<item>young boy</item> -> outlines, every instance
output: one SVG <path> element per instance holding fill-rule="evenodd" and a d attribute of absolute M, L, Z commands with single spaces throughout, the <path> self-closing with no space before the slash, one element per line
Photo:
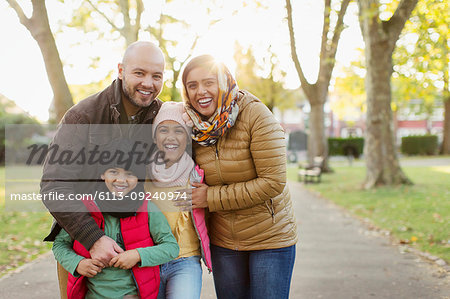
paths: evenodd
<path fill-rule="evenodd" d="M 90 258 L 89 253 L 78 241 L 73 241 L 66 231 L 62 230 L 56 237 L 52 249 L 56 259 L 69 273 L 67 292 L 68 298 L 156 298 L 160 282 L 158 265 L 163 264 L 177 257 L 179 252 L 179 248 L 165 217 L 154 204 L 147 200 L 143 200 L 144 188 L 138 179 L 145 170 L 145 166 L 140 167 L 133 165 L 128 169 L 117 160 L 107 166 L 101 167 L 100 174 L 101 181 L 96 191 L 98 198 L 94 201 L 90 198 L 86 198 L 83 202 L 96 222 L 104 231 L 105 235 L 115 240 L 118 245 L 124 250 L 112 259 L 108 267 L 102 269 L 101 263 Z M 117 147 L 132 149 L 123 140 L 110 146 L 110 150 L 115 151 Z M 99 200 L 100 195 L 105 200 Z"/>

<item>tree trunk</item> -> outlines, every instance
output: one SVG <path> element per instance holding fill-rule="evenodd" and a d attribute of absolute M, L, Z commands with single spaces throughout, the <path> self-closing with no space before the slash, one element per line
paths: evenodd
<path fill-rule="evenodd" d="M 44 2 L 41 2 L 43 7 L 41 14 L 36 16 L 32 22 L 32 24 L 39 23 L 32 27 L 31 33 L 33 37 L 37 42 L 41 50 L 45 65 L 46 70 L 52 89 L 54 97 L 54 103 L 56 122 L 59 122 L 62 118 L 67 110 L 73 105 L 73 100 L 64 74 L 63 67 L 54 38 L 49 26 Z"/>
<path fill-rule="evenodd" d="M 308 146 L 308 160 L 311 165 L 315 156 L 327 157 L 327 146 L 325 130 L 324 121 L 324 104 L 320 103 L 311 103 L 311 110 L 309 120 L 309 130 L 307 146 Z"/>
<path fill-rule="evenodd" d="M 410 183 L 399 166 L 393 126 L 392 111 L 390 106 L 391 100 L 391 91 L 390 80 L 392 67 L 391 62 L 391 56 L 387 52 L 386 46 L 381 43 L 369 46 L 370 41 L 366 43 L 366 56 L 367 74 L 366 81 L 367 103 L 366 131 L 364 152 L 367 169 L 366 178 L 364 185 L 365 189 L 387 184 L 390 185 L 395 184 Z"/>
<path fill-rule="evenodd" d="M 443 132 L 443 136 L 442 151 L 441 151 L 443 155 L 449 155 L 450 153 L 450 98 L 446 98 L 445 100 L 444 98 L 444 115 Z"/>
<path fill-rule="evenodd" d="M 172 63 L 171 66 L 172 66 L 173 74 L 172 80 L 171 95 L 171 101 L 175 101 L 179 100 L 179 94 L 178 89 L 176 85 L 176 83 L 178 79 L 180 73 L 180 69 L 177 69 L 176 71 L 174 64 L 176 63 Z"/>
<path fill-rule="evenodd" d="M 444 114 L 443 133 L 443 139 L 441 151 L 443 155 L 450 155 L 450 106 L 449 73 L 449 66 L 448 68 L 449 62 L 448 47 L 445 40 L 443 46 L 444 49 L 443 62 L 444 86 L 443 91 Z"/>
<path fill-rule="evenodd" d="M 141 26 L 140 22 L 142 13 L 144 9 L 143 1 L 139 0 L 136 1 L 136 15 L 134 21 L 134 25 L 130 15 L 130 5 L 128 0 L 119 0 L 118 3 L 122 14 L 124 25 L 119 31 L 126 41 L 126 45 L 127 47 L 134 42 L 138 40 L 138 34 Z"/>
<path fill-rule="evenodd" d="M 395 142 L 391 104 L 391 95 L 392 53 L 401 30 L 415 5 L 414 1 L 402 1 L 402 10 L 397 9 L 392 23 L 379 21 L 377 1 L 371 0 L 360 0 L 359 3 L 361 27 L 365 44 L 365 54 L 367 70 L 366 83 L 367 104 L 366 129 L 364 152 L 367 169 L 364 188 L 367 189 L 382 185 L 410 184 L 412 183 L 405 175 L 400 167 Z M 409 13 L 403 11 L 407 2 L 410 2 Z M 404 18 L 400 21 L 399 17 Z"/>
<path fill-rule="evenodd" d="M 134 42 L 137 41 L 138 35 L 137 37 L 137 32 L 133 32 L 130 31 L 126 32 L 126 34 L 124 34 L 125 42 L 126 40 L 126 45 L 127 47 Z"/>
<path fill-rule="evenodd" d="M 16 1 L 8 0 L 9 4 L 13 7 L 19 17 L 21 23 L 26 27 L 38 44 L 43 57 L 48 78 L 54 95 L 53 102 L 54 109 L 55 121 L 59 122 L 65 113 L 73 104 L 73 100 L 64 75 L 63 67 L 55 41 L 49 25 L 49 22 L 45 2 L 46 1 L 32 0 L 33 9 L 32 18 L 27 18 Z"/>
<path fill-rule="evenodd" d="M 335 63 L 335 58 L 340 36 L 344 28 L 343 21 L 350 0 L 342 0 L 334 30 L 332 32 L 330 24 L 331 0 L 324 0 L 324 10 L 320 59 L 319 75 L 316 83 L 310 84 L 306 79 L 299 61 L 296 51 L 296 46 L 293 25 L 291 0 L 286 0 L 286 5 L 288 26 L 290 37 L 291 53 L 301 84 L 301 86 L 310 104 L 311 108 L 309 125 L 310 131 L 308 135 L 308 163 L 312 165 L 314 156 L 321 156 L 324 158 L 323 167 L 323 172 L 331 172 L 328 162 L 328 147 L 324 122 L 325 118 L 323 109 L 328 95 L 328 89 L 332 73 Z"/>

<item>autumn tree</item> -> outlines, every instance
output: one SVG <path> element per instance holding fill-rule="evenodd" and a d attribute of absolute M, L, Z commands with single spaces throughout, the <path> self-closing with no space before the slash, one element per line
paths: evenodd
<path fill-rule="evenodd" d="M 264 57 L 263 62 L 267 67 L 267 75 L 262 78 L 262 91 L 266 98 L 268 108 L 272 111 L 276 106 L 282 110 L 287 109 L 289 106 L 294 107 L 294 98 L 288 94 L 286 89 L 283 86 L 283 82 L 285 81 L 286 73 L 278 67 L 279 65 L 279 60 L 276 54 L 272 51 L 271 46 L 269 46 L 266 57 Z"/>
<path fill-rule="evenodd" d="M 142 28 L 141 18 L 145 8 L 142 0 L 84 0 L 78 8 L 74 11 L 72 20 L 67 26 L 80 28 L 87 33 L 92 31 L 101 32 L 103 27 L 106 23 L 112 32 L 117 32 L 124 38 L 126 47 L 138 39 L 139 32 Z M 104 33 L 99 36 L 100 37 L 104 37 Z"/>
<path fill-rule="evenodd" d="M 200 36 L 198 34 L 190 35 L 188 44 L 186 49 L 184 44 L 182 46 L 185 50 L 182 57 L 176 55 L 177 49 L 181 42 L 174 38 L 169 38 L 164 34 L 171 25 L 180 25 L 186 33 L 189 33 L 190 26 L 185 22 L 167 14 L 161 14 L 156 26 L 151 27 L 147 27 L 147 29 L 156 40 L 158 40 L 160 48 L 161 48 L 166 58 L 166 64 L 170 66 L 171 78 L 170 82 L 164 82 L 169 91 L 169 92 L 160 96 L 165 100 L 173 100 L 175 101 L 181 98 L 180 94 L 176 85 L 182 68 L 192 55 Z M 185 40 L 187 37 L 188 34 L 185 34 Z M 211 26 L 214 22 L 210 22 Z"/>
<path fill-rule="evenodd" d="M 237 83 L 240 88 L 251 90 L 256 95 L 256 90 L 258 90 L 260 85 L 260 77 L 256 74 L 259 67 L 254 56 L 252 48 L 244 49 L 240 44 L 236 42 L 235 45 L 234 54 L 233 58 L 236 63 L 236 69 L 235 71 Z"/>
<path fill-rule="evenodd" d="M 73 100 L 64 75 L 63 67 L 55 41 L 53 34 L 50 27 L 45 1 L 35 0 L 31 1 L 33 10 L 31 17 L 27 17 L 22 8 L 16 0 L 6 0 L 15 11 L 20 21 L 27 29 L 38 44 L 43 57 L 47 74 L 53 93 L 53 104 L 55 119 L 54 121 L 59 122 L 65 113 L 73 104 Z"/>
<path fill-rule="evenodd" d="M 405 29 L 405 33 L 404 40 L 400 39 L 394 52 L 393 56 L 395 63 L 391 83 L 392 95 L 391 108 L 394 115 L 399 112 L 403 108 L 410 108 L 414 104 L 414 110 L 408 109 L 409 113 L 413 113 L 417 116 L 420 116 L 430 120 L 436 109 L 442 105 L 442 88 L 443 84 L 442 80 L 435 80 L 440 78 L 439 75 L 443 77 L 438 68 L 435 67 L 432 61 L 426 62 L 430 57 L 414 56 L 418 52 L 412 49 L 411 45 L 415 46 L 417 39 L 407 43 L 402 42 L 411 39 L 410 33 Z M 366 74 L 366 69 L 364 59 L 364 50 L 360 49 L 361 55 L 348 66 L 342 68 L 335 80 L 333 96 L 337 100 L 331 103 L 333 114 L 341 118 L 354 118 L 354 116 L 365 114 L 366 108 L 366 96 L 364 82 L 364 78 Z M 434 48 L 432 52 L 436 52 Z"/>
<path fill-rule="evenodd" d="M 148 33 L 157 41 L 166 58 L 167 72 L 171 75 L 169 80 L 165 81 L 165 88 L 160 96 L 163 100 L 176 100 L 181 98 L 176 83 L 180 75 L 181 70 L 186 61 L 191 57 L 200 36 L 192 31 L 188 22 L 168 13 L 161 11 L 153 24 L 149 18 L 143 19 L 144 14 L 149 11 L 142 0 L 127 1 L 119 0 L 84 0 L 73 15 L 72 21 L 68 25 L 71 27 L 78 28 L 87 32 L 97 32 L 100 37 L 114 38 L 115 34 L 110 34 L 103 28 L 109 28 L 110 31 L 119 33 L 119 37 L 124 39 L 126 46 L 138 40 L 139 34 Z M 208 14 L 206 14 L 208 21 L 207 28 L 209 28 L 220 20 L 212 18 L 208 18 Z M 180 5 L 177 1 L 166 1 L 165 6 L 168 7 Z M 175 32 L 183 37 L 182 41 L 173 36 L 168 35 L 167 32 Z M 212 5 L 218 5 L 213 1 Z"/>
<path fill-rule="evenodd" d="M 111 70 L 107 75 L 98 81 L 91 82 L 87 84 L 71 84 L 69 85 L 71 92 L 72 90 L 73 98 L 75 104 L 88 97 L 108 87 L 115 78 L 116 75 L 115 70 Z"/>
<path fill-rule="evenodd" d="M 365 113 L 366 107 L 366 98 L 364 88 L 364 82 L 365 68 L 362 62 L 363 58 L 363 52 L 361 48 L 361 60 L 353 61 L 350 65 L 342 68 L 339 76 L 335 78 L 335 81 L 333 95 L 337 100 L 331 103 L 333 114 L 337 116 L 340 119 L 351 118 L 354 122 L 355 117 L 359 118 Z"/>
<path fill-rule="evenodd" d="M 450 154 L 450 110 L 449 71 L 449 50 L 450 31 L 448 25 L 450 21 L 449 6 L 448 1 L 434 0 L 425 0 L 418 3 L 404 29 L 393 55 L 394 63 L 394 82 L 401 80 L 403 84 L 394 84 L 394 98 L 406 97 L 412 99 L 422 99 L 422 111 L 429 117 L 433 112 L 433 108 L 442 103 L 444 107 L 444 127 L 442 149 L 442 154 Z"/>
<path fill-rule="evenodd" d="M 272 51 L 270 45 L 264 56 L 259 63 L 253 53 L 253 48 L 249 46 L 246 50 L 236 42 L 235 47 L 234 59 L 236 63 L 236 77 L 238 85 L 241 89 L 246 89 L 256 96 L 272 111 L 276 107 L 281 111 L 295 107 L 295 104 L 303 100 L 302 94 L 297 90 L 291 90 L 284 88 L 284 84 L 286 73 L 279 68 L 279 62 L 276 54 Z"/>
<path fill-rule="evenodd" d="M 338 11 L 333 11 L 331 0 L 324 0 L 324 8 L 322 34 L 320 53 L 320 61 L 318 77 L 315 83 L 309 83 L 306 78 L 298 57 L 296 46 L 296 41 L 294 31 L 294 27 L 292 14 L 293 10 L 290 0 L 286 0 L 287 17 L 290 39 L 292 58 L 301 83 L 301 86 L 310 104 L 311 108 L 309 124 L 310 131 L 308 137 L 308 159 L 311 164 L 314 156 L 320 156 L 327 157 L 328 153 L 324 121 L 325 117 L 324 112 L 324 105 L 327 99 L 330 81 L 335 63 L 335 58 L 338 46 L 339 39 L 344 28 L 344 17 L 350 0 L 342 0 Z M 333 13 L 337 16 L 335 24 L 331 22 Z"/>
<path fill-rule="evenodd" d="M 15 102 L 0 94 L 0 167 L 5 165 L 6 152 L 5 151 L 7 128 L 5 127 L 9 124 L 19 125 L 22 124 L 29 124 L 38 125 L 39 121 L 32 117 L 27 113 L 17 106 Z M 25 139 L 30 137 L 29 130 L 25 129 L 20 132 L 20 136 L 16 136 L 21 142 Z M 22 139 L 21 137 L 27 137 Z M 26 146 L 21 148 L 26 148 L 27 144 Z"/>
<path fill-rule="evenodd" d="M 366 189 L 382 185 L 405 184 L 411 183 L 402 170 L 400 166 L 395 145 L 395 137 L 393 132 L 391 102 L 391 77 L 393 69 L 392 56 L 397 41 L 403 28 L 418 0 L 401 0 L 390 19 L 384 21 L 380 17 L 380 4 L 378 0 L 358 0 L 361 31 L 365 44 L 365 58 L 367 71 L 365 85 L 367 100 L 366 131 L 364 152 L 367 169 L 364 185 Z"/>

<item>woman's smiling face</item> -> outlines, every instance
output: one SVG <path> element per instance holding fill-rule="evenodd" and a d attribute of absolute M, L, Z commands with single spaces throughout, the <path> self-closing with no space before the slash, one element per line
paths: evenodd
<path fill-rule="evenodd" d="M 206 119 L 210 118 L 217 110 L 219 89 L 217 74 L 213 72 L 208 68 L 202 67 L 195 67 L 187 74 L 185 87 L 191 106 Z"/>
<path fill-rule="evenodd" d="M 171 166 L 178 161 L 185 152 L 188 140 L 188 136 L 186 131 L 184 127 L 176 121 L 170 120 L 165 120 L 158 125 L 155 132 L 156 144 L 159 150 L 165 152 L 164 160 L 166 163 L 166 168 Z"/>

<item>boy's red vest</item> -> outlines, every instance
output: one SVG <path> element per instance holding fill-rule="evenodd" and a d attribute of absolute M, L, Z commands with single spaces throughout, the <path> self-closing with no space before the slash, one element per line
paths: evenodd
<path fill-rule="evenodd" d="M 135 216 L 128 217 L 120 219 L 120 224 L 122 236 L 126 250 L 139 248 L 153 246 L 154 244 L 150 234 L 148 222 L 147 201 L 144 201 L 143 205 L 140 207 Z M 160 273 L 159 266 L 149 267 L 141 267 L 135 266 L 131 269 L 137 287 L 140 298 L 147 299 L 152 299 L 157 298 L 160 281 Z M 87 288 L 84 276 L 79 277 L 75 277 L 69 273 L 68 281 L 67 294 L 69 299 L 84 299 L 87 292 Z M 104 218 L 97 206 L 92 200 L 83 200 L 83 202 L 100 228 L 104 231 Z M 78 254 L 86 258 L 90 258 L 90 254 L 82 244 L 74 240 L 73 250 Z"/>

